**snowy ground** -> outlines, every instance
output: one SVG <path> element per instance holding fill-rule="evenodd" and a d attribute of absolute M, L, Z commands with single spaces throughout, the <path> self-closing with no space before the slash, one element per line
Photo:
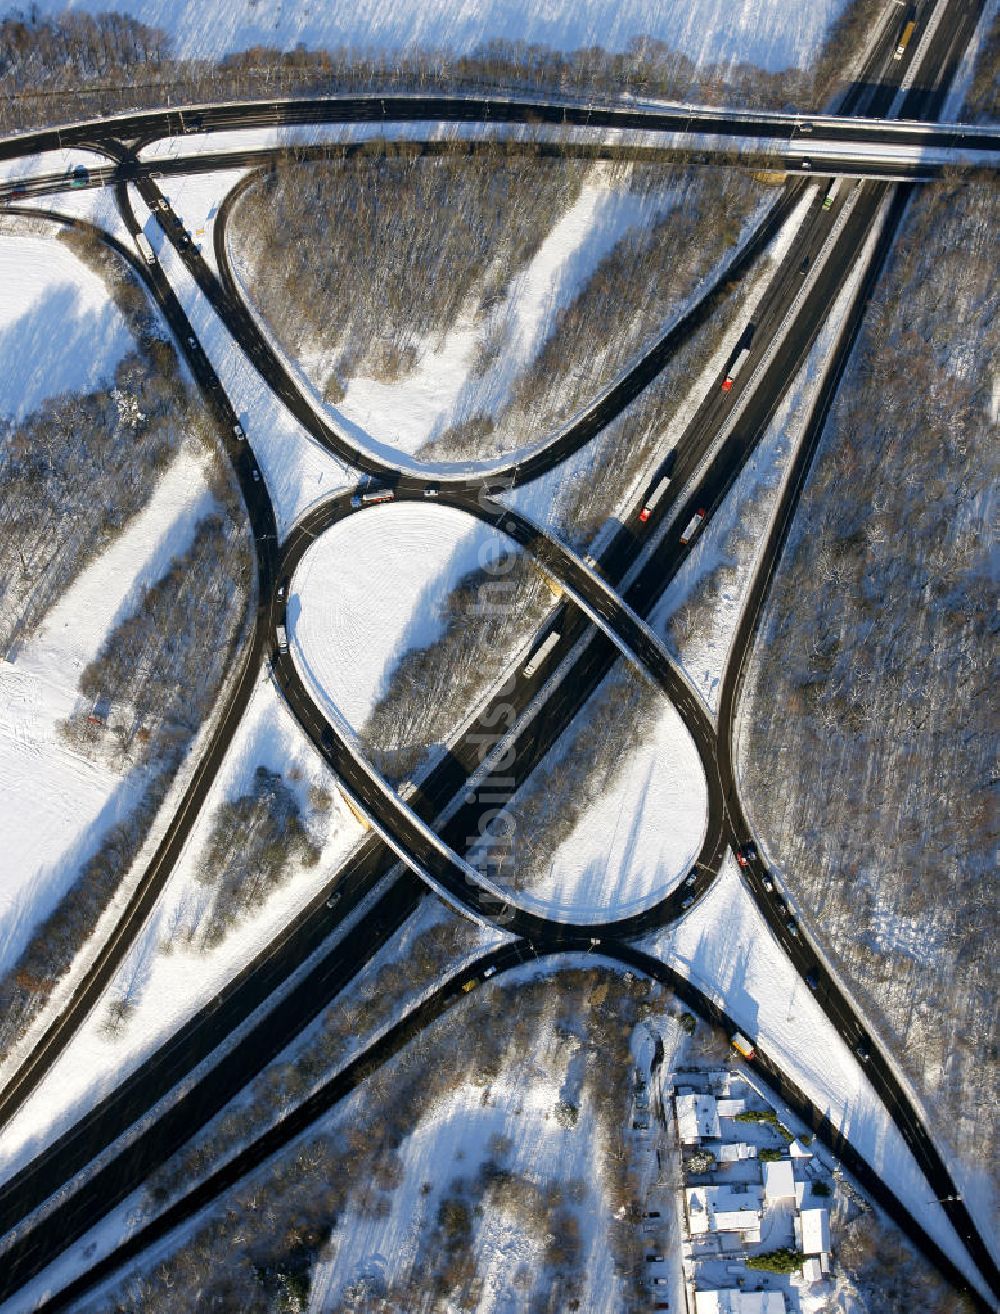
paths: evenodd
<path fill-rule="evenodd" d="M 156 180 L 160 190 L 200 248 L 203 257 L 217 277 L 219 272 L 216 264 L 214 238 L 214 222 L 224 198 L 250 170 L 234 169 L 215 172 L 165 176 Z"/>
<path fill-rule="evenodd" d="M 38 408 L 45 399 L 66 392 L 86 392 L 113 378 L 116 364 L 134 345 L 122 316 L 108 298 L 106 284 L 54 238 L 59 229 L 52 227 L 52 236 L 0 234 L 0 283 L 5 291 L 0 301 L 0 358 L 4 366 L 0 376 L 0 414 L 19 421 Z"/>
<path fill-rule="evenodd" d="M 669 623 L 682 608 L 693 605 L 697 619 L 682 642 L 670 645 L 712 715 L 717 711 L 718 695 L 730 649 L 784 482 L 784 476 L 804 433 L 816 397 L 826 375 L 829 358 L 851 306 L 881 227 L 875 224 L 858 261 L 842 289 L 810 353 L 750 460 L 704 530 L 650 617 L 651 626 L 660 636 L 669 636 Z M 708 599 L 703 592 L 718 571 L 722 574 L 722 589 Z"/>
<path fill-rule="evenodd" d="M 65 148 L 22 156 L 0 162 L 0 184 L 11 184 L 26 178 L 41 176 L 69 175 L 75 167 L 82 164 L 86 169 L 104 167 L 110 162 L 105 155 L 82 149 Z"/>
<path fill-rule="evenodd" d="M 974 1274 L 962 1245 L 897 1128 L 856 1061 L 773 936 L 741 882 L 735 861 L 730 855 L 706 896 L 679 922 L 647 939 L 645 947 L 689 978 L 703 992 L 721 1003 L 740 1028 L 769 1054 L 848 1139 L 964 1273 Z"/>
<path fill-rule="evenodd" d="M 291 49 L 300 42 L 311 48 L 346 47 L 358 54 L 376 48 L 395 50 L 434 47 L 466 52 L 491 39 L 521 40 L 567 50 L 596 45 L 623 51 L 633 37 L 649 36 L 672 45 L 699 63 L 726 60 L 754 62 L 770 70 L 805 64 L 831 22 L 842 12 L 845 0 L 819 0 L 807 6 L 789 6 L 785 0 L 691 0 L 685 5 L 664 5 L 656 0 L 625 0 L 610 9 L 605 0 L 566 0 L 541 6 L 529 0 L 485 0 L 473 6 L 458 0 L 360 0 L 351 6 L 269 0 L 219 0 L 206 24 L 204 9 L 196 0 L 118 0 L 114 7 L 173 35 L 176 54 L 191 57 L 215 57 L 257 45 Z M 40 0 L 35 9 L 46 17 L 67 7 L 97 11 L 108 8 L 105 0 Z"/>
<path fill-rule="evenodd" d="M 332 777 L 301 733 L 270 682 L 260 682 L 187 844 L 145 928 L 96 1009 L 78 1031 L 26 1105 L 4 1129 L 0 1176 L 7 1177 L 116 1085 L 274 937 L 277 931 L 328 882 L 363 830 L 336 791 Z M 305 817 L 310 817 L 309 789 L 314 785 L 328 789 L 333 796 L 330 813 L 314 836 L 322 845 L 322 857 L 313 869 L 300 869 L 270 895 L 255 917 L 235 926 L 218 946 L 208 951 L 184 942 L 206 911 L 211 892 L 196 882 L 200 856 L 210 832 L 214 810 L 221 801 L 249 791 L 258 764 L 280 773 L 296 794 Z M 115 1036 L 107 1031 L 109 1001 L 127 1000 L 133 1010 Z"/>
<path fill-rule="evenodd" d="M 87 221 L 113 236 L 131 250 L 133 245 L 116 204 L 114 188 L 108 187 L 97 187 L 74 191 L 67 190 L 55 195 L 28 197 L 17 203 L 20 206 Z M 54 234 L 60 230 L 54 224 L 51 230 Z"/>
<path fill-rule="evenodd" d="M 555 850 L 547 873 L 533 873 L 530 889 L 519 889 L 517 869 L 510 878 L 513 904 L 562 920 L 585 924 L 630 916 L 663 899 L 688 872 L 701 847 L 707 823 L 707 788 L 697 750 L 676 709 L 664 699 L 655 718 L 643 730 L 642 737 L 630 749 L 610 788 L 590 801 L 567 838 Z M 571 726 L 542 762 L 544 770 L 575 750 L 575 726 Z M 512 804 L 516 818 L 517 795 Z"/>
<path fill-rule="evenodd" d="M 559 311 L 573 300 L 600 262 L 630 229 L 650 226 L 677 203 L 672 187 L 642 195 L 621 189 L 607 170 L 593 170 L 576 201 L 554 226 L 529 264 L 510 284 L 504 301 L 476 324 L 468 316 L 454 326 L 439 345 L 428 343 L 415 370 L 397 383 L 387 384 L 366 376 L 353 376 L 338 410 L 357 424 L 411 454 L 449 426 L 481 414 L 496 415 L 508 400 L 518 375 L 531 363 L 551 332 Z M 475 369 L 480 346 L 500 344 L 493 361 L 482 374 Z M 323 367 L 308 368 L 312 378 L 326 377 Z"/>
<path fill-rule="evenodd" d="M 35 637 L 11 661 L 0 665 L 0 787 L 4 840 L 3 882 L 0 886 L 0 970 L 11 968 L 34 926 L 50 912 L 106 830 L 129 811 L 145 778 L 142 772 L 124 778 L 78 754 L 57 734 L 57 724 L 78 708 L 77 678 L 97 653 L 107 634 L 136 607 L 143 591 L 165 572 L 173 556 L 190 546 L 198 521 L 214 507 L 200 461 L 185 450 L 165 473 L 146 508 L 116 542 L 85 571 L 49 613 Z"/>
<path fill-rule="evenodd" d="M 190 275 L 183 262 L 139 196 L 133 190 L 132 199 L 136 217 L 145 232 L 190 321 L 199 342 L 214 367 L 236 411 L 265 478 L 281 536 L 309 505 L 354 482 L 356 478 L 308 435 L 266 385 L 224 327 Z M 206 248 L 207 239 L 200 239 L 200 244 Z"/>
<path fill-rule="evenodd" d="M 482 1086 L 466 1082 L 429 1111 L 400 1147 L 404 1178 L 393 1194 L 388 1217 L 370 1218 L 349 1210 L 339 1221 L 329 1243 L 329 1257 L 315 1267 L 309 1305 L 314 1314 L 341 1310 L 343 1289 L 363 1275 L 376 1271 L 389 1283 L 402 1281 L 419 1257 L 421 1240 L 433 1223 L 453 1177 L 474 1178 L 491 1153 L 490 1138 L 503 1137 L 511 1143 L 504 1162 L 513 1174 L 537 1183 L 581 1181 L 589 1187 L 583 1246 L 588 1261 L 581 1307 L 595 1314 L 617 1310 L 620 1291 L 606 1237 L 612 1217 L 601 1172 L 596 1108 L 585 1098 L 575 1127 L 565 1127 L 554 1117 L 559 1100 L 569 1098 L 578 1071 L 577 1046 L 556 1035 L 549 1023 L 535 1031 L 533 1047 L 514 1063 L 508 1063 L 484 1094 Z M 476 1224 L 473 1251 L 484 1286 L 479 1311 L 500 1311 L 521 1308 L 513 1301 L 512 1281 L 519 1268 L 536 1275 L 544 1260 L 543 1238 L 492 1208 Z M 351 1116 L 350 1105 L 337 1114 L 338 1121 Z"/>
<path fill-rule="evenodd" d="M 493 530 L 450 507 L 395 502 L 355 514 L 326 532 L 305 555 L 290 586 L 287 608 L 289 641 L 297 666 L 320 705 L 335 708 L 357 732 L 391 678 L 393 670 L 406 649 L 428 646 L 440 633 L 440 608 L 461 576 L 492 558 L 495 546 L 503 541 Z"/>

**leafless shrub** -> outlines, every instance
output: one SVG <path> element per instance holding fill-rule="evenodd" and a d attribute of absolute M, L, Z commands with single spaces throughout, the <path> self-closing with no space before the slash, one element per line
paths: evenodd
<path fill-rule="evenodd" d="M 223 939 L 231 927 L 258 907 L 298 864 L 314 866 L 319 858 L 319 848 L 306 829 L 296 797 L 279 774 L 258 766 L 251 791 L 219 805 L 213 817 L 212 829 L 196 878 L 213 891 L 213 899 L 198 937 L 204 946 L 213 947 Z"/>
<path fill-rule="evenodd" d="M 378 768 L 397 781 L 415 772 L 431 747 L 444 743 L 460 721 L 502 674 L 509 662 L 511 650 L 522 644 L 541 622 L 552 599 L 540 573 L 529 557 L 519 551 L 503 551 L 485 568 L 477 568 L 463 577 L 440 606 L 441 634 L 426 648 L 408 650 L 397 664 L 387 688 L 371 710 L 360 735 Z"/>

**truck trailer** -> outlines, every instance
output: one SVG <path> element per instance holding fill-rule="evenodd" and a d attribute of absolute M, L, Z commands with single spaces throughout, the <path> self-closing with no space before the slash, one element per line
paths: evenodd
<path fill-rule="evenodd" d="M 389 488 L 376 488 L 353 496 L 351 500 L 351 506 L 355 509 L 394 501 L 395 496 L 393 489 Z"/>
<path fill-rule="evenodd" d="M 731 1039 L 731 1045 L 742 1057 L 748 1060 L 752 1060 L 755 1056 L 755 1049 L 752 1043 L 741 1032 L 736 1032 Z"/>
<path fill-rule="evenodd" d="M 680 539 L 681 544 L 688 544 L 699 531 L 706 517 L 706 510 L 700 509 L 692 517 L 681 534 Z"/>
<path fill-rule="evenodd" d="M 666 491 L 670 483 L 670 476 L 663 476 L 658 482 L 652 492 L 647 498 L 639 514 L 640 522 L 645 523 L 648 519 Z"/>
<path fill-rule="evenodd" d="M 900 34 L 899 40 L 893 56 L 894 60 L 900 61 L 906 52 L 916 26 L 916 19 L 915 10 L 911 7 L 908 12 L 906 20 Z"/>
<path fill-rule="evenodd" d="M 559 642 L 560 636 L 559 632 L 553 631 L 528 661 L 524 668 L 524 675 L 529 678 L 533 676 L 548 657 Z"/>

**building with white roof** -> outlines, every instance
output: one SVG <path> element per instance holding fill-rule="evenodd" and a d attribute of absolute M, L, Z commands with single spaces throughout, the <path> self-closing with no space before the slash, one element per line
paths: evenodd
<path fill-rule="evenodd" d="M 803 1209 L 796 1217 L 795 1224 L 796 1239 L 804 1255 L 827 1255 L 831 1249 L 831 1241 L 829 1211 L 824 1208 Z"/>
<path fill-rule="evenodd" d="M 735 1163 L 750 1159 L 755 1159 L 757 1155 L 757 1146 L 742 1142 L 724 1142 L 715 1150 L 718 1163 Z"/>
<path fill-rule="evenodd" d="M 722 1289 L 723 1290 L 695 1291 L 695 1314 L 785 1314 L 785 1304 L 783 1295 L 779 1291 L 756 1292 Z"/>
<path fill-rule="evenodd" d="M 795 1184 L 793 1166 L 790 1160 L 783 1159 L 764 1163 L 764 1181 L 765 1197 L 769 1205 L 785 1199 L 794 1200 L 795 1196 Z"/>
<path fill-rule="evenodd" d="M 679 1137 L 682 1144 L 694 1144 L 703 1139 L 719 1139 L 720 1129 L 716 1098 L 712 1094 L 693 1092 L 680 1095 L 675 1100 Z"/>
<path fill-rule="evenodd" d="M 734 1118 L 746 1111 L 747 1103 L 745 1099 L 728 1097 L 717 1099 L 717 1110 L 719 1117 Z"/>
<path fill-rule="evenodd" d="M 711 1232 L 741 1232 L 747 1242 L 759 1240 L 762 1199 L 761 1187 L 754 1185 L 737 1186 L 723 1185 L 687 1188 L 685 1194 L 691 1235 L 701 1235 Z"/>

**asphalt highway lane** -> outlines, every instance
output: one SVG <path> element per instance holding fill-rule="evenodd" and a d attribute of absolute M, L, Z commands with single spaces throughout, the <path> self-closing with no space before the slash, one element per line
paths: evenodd
<path fill-rule="evenodd" d="M 318 123 L 371 124 L 438 122 L 459 124 L 546 125 L 673 134 L 680 132 L 747 138 L 775 137 L 797 142 L 866 143 L 948 149 L 973 143 L 982 150 L 1000 150 L 1000 134 L 994 130 L 883 119 L 880 100 L 872 97 L 867 118 L 782 113 L 663 103 L 629 106 L 500 96 L 371 94 L 230 103 L 126 114 L 18 135 L 0 142 L 0 160 L 62 148 L 100 146 L 108 139 L 134 142 L 137 150 L 159 138 L 230 129 Z M 877 54 L 882 63 L 893 35 L 888 31 Z M 891 70 L 895 82 L 909 61 Z M 979 11 L 981 3 L 968 6 Z"/>

